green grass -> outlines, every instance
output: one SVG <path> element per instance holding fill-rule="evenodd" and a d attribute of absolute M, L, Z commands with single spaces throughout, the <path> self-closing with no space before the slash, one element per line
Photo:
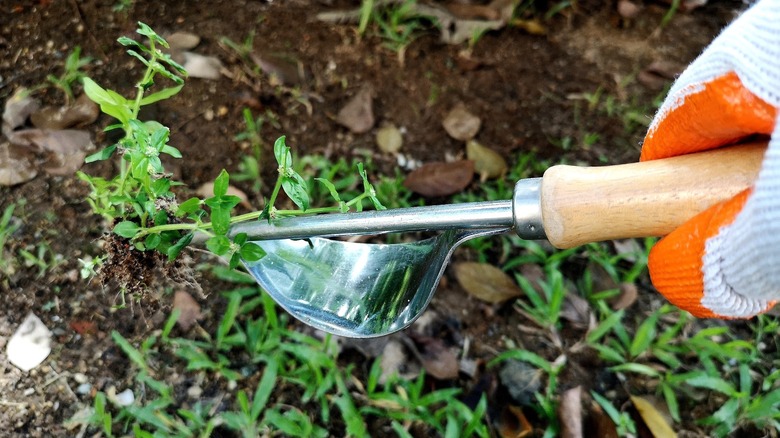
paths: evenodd
<path fill-rule="evenodd" d="M 488 436 L 485 398 L 473 410 L 457 399 L 461 390 L 453 388 L 427 391 L 424 374 L 412 382 L 393 377 L 383 384 L 378 383 L 381 370 L 376 360 L 363 382 L 354 378 L 352 365 L 345 366 L 337 362 L 337 353 L 329 339 L 319 340 L 287 329 L 287 315 L 278 313 L 272 300 L 252 285 L 222 293 L 228 304 L 213 334 L 202 331 L 198 339 L 171 336 L 179 312 L 172 313 L 162 329 L 135 344 L 117 332 L 112 333 L 113 339 L 128 358 L 136 373 L 134 391 L 141 395 L 131 406 L 119 407 L 111 404 L 102 391 L 96 395 L 88 422 L 91 428 L 108 436 L 122 436 L 132 432 L 136 437 L 209 436 L 213 433 L 231 432 L 239 436 L 254 437 L 266 434 L 324 437 L 339 429 L 338 434 L 359 437 L 369 436 L 368 421 L 384 422 L 404 437 L 410 424 L 422 426 L 433 433 L 454 437 L 466 430 L 470 436 Z M 223 380 L 228 387 L 237 386 L 236 391 L 226 391 L 215 398 L 202 397 L 193 405 L 185 408 L 165 379 L 165 370 L 176 366 L 185 368 L 189 377 L 204 376 L 210 379 Z"/>

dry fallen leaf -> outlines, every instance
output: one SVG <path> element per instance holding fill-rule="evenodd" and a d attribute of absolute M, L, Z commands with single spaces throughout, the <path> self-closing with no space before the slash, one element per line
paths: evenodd
<path fill-rule="evenodd" d="M 631 19 L 636 18 L 642 10 L 641 6 L 629 0 L 619 0 L 617 4 L 617 9 L 618 13 L 622 18 Z"/>
<path fill-rule="evenodd" d="M 524 438 L 532 435 L 533 429 L 532 425 L 525 416 L 520 406 L 509 405 L 502 411 L 499 422 L 498 430 L 500 438 Z"/>
<path fill-rule="evenodd" d="M 660 60 L 653 62 L 637 74 L 637 80 L 648 88 L 658 90 L 663 88 L 677 77 L 681 73 L 685 66 L 671 61 Z"/>
<path fill-rule="evenodd" d="M 652 401 L 644 397 L 630 395 L 630 398 L 648 428 L 651 431 L 654 438 L 676 438 L 677 435 L 669 424 L 669 422 Z"/>
<path fill-rule="evenodd" d="M 589 436 L 592 436 L 602 438 L 619 438 L 616 425 L 608 415 L 603 410 L 599 404 L 594 400 L 592 400 L 588 417 L 590 418 L 589 425 Z"/>
<path fill-rule="evenodd" d="M 373 92 L 371 87 L 363 87 L 339 112 L 336 119 L 338 123 L 346 127 L 352 132 L 358 134 L 367 132 L 374 126 L 375 120 L 373 109 Z"/>
<path fill-rule="evenodd" d="M 581 399 L 582 391 L 582 387 L 578 386 L 567 390 L 561 395 L 561 399 L 558 408 L 558 417 L 561 426 L 560 435 L 561 438 L 583 438 L 582 409 Z"/>
<path fill-rule="evenodd" d="M 515 297 L 522 295 L 522 291 L 512 279 L 510 276 L 497 267 L 485 263 L 467 262 L 462 262 L 454 265 L 455 274 L 459 284 L 470 294 L 483 301 L 491 303 L 500 303 Z"/>
<path fill-rule="evenodd" d="M 382 371 L 379 380 L 379 384 L 384 384 L 394 376 L 411 379 L 415 378 L 419 373 L 419 369 L 414 361 L 410 361 L 406 353 L 403 345 L 400 341 L 393 339 L 386 344 L 382 352 L 380 359 L 380 367 Z"/>
<path fill-rule="evenodd" d="M 186 51 L 183 52 L 184 60 L 182 65 L 187 72 L 189 77 L 213 80 L 216 80 L 220 78 L 220 72 L 223 66 L 221 62 L 218 58 L 211 56 L 205 56 L 192 52 Z"/>
<path fill-rule="evenodd" d="M 623 282 L 619 287 L 620 292 L 618 296 L 610 300 L 610 305 L 613 310 L 616 311 L 627 308 L 634 304 L 638 297 L 638 289 L 635 284 Z"/>
<path fill-rule="evenodd" d="M 479 117 L 469 112 L 463 103 L 459 103 L 444 118 L 442 125 L 447 133 L 453 138 L 457 140 L 466 141 L 470 140 L 475 137 L 481 126 L 481 121 Z"/>
<path fill-rule="evenodd" d="M 379 149 L 383 152 L 393 154 L 397 153 L 402 148 L 403 140 L 400 130 L 392 123 L 385 123 L 377 130 L 376 137 L 376 142 Z"/>
<path fill-rule="evenodd" d="M 415 343 L 409 347 L 416 349 L 416 355 L 428 375 L 441 380 L 445 380 L 457 378 L 459 373 L 459 362 L 456 353 L 451 349 L 447 347 L 441 339 L 433 337 L 418 335 L 411 333 L 410 336 Z"/>
<path fill-rule="evenodd" d="M 38 101 L 30 97 L 27 89 L 20 88 L 6 101 L 2 119 L 2 133 L 7 136 L 15 129 L 23 125 L 32 112 L 37 110 L 40 105 Z"/>
<path fill-rule="evenodd" d="M 13 145 L 9 142 L 0 143 L 0 185 L 5 186 L 11 186 L 31 180 L 37 176 L 37 171 L 29 151 L 22 147 Z"/>
<path fill-rule="evenodd" d="M 539 21 L 535 19 L 526 20 L 522 19 L 515 19 L 511 21 L 511 25 L 519 28 L 532 35 L 542 36 L 547 34 L 547 28 Z"/>
<path fill-rule="evenodd" d="M 44 129 L 59 130 L 77 127 L 83 127 L 91 124 L 99 117 L 99 106 L 90 100 L 86 94 L 82 94 L 76 100 L 71 106 L 51 107 L 45 107 L 32 113 L 30 117 L 32 124 L 37 128 Z"/>
<path fill-rule="evenodd" d="M 536 398 L 535 393 L 541 389 L 544 376 L 542 371 L 527 363 L 519 360 L 510 359 L 505 361 L 499 373 L 499 378 L 501 383 L 508 391 L 513 400 L 522 405 L 528 405 L 535 402 Z"/>
<path fill-rule="evenodd" d="M 592 314 L 589 302 L 584 298 L 574 293 L 567 293 L 564 298 L 560 313 L 561 318 L 570 322 L 575 327 L 583 329 L 588 327 Z"/>
<path fill-rule="evenodd" d="M 449 163 L 439 162 L 426 164 L 416 169 L 407 176 L 404 182 L 404 186 L 410 190 L 425 197 L 435 197 L 452 195 L 461 191 L 467 187 L 472 181 L 474 173 L 474 162 L 467 160 L 461 160 Z"/>
<path fill-rule="evenodd" d="M 467 154 L 467 158 L 475 162 L 475 172 L 480 175 L 480 180 L 484 182 L 488 179 L 497 178 L 503 176 L 508 169 L 508 165 L 505 159 L 499 154 L 491 149 L 484 146 L 473 140 L 469 140 L 466 146 Z"/>
<path fill-rule="evenodd" d="M 306 77 L 306 73 L 303 63 L 291 55 L 283 54 L 259 53 L 254 52 L 249 55 L 252 60 L 265 74 L 269 76 L 272 85 L 276 85 L 299 86 L 305 83 Z"/>
<path fill-rule="evenodd" d="M 474 19 L 497 20 L 500 18 L 500 12 L 486 5 L 463 4 L 457 3 L 451 3 L 445 6 L 446 8 L 451 14 L 459 19 Z"/>
<path fill-rule="evenodd" d="M 200 305 L 195 301 L 189 293 L 180 290 L 175 292 L 172 308 L 172 310 L 179 310 L 180 312 L 177 322 L 182 330 L 187 331 L 202 317 Z"/>
<path fill-rule="evenodd" d="M 53 175 L 71 175 L 83 165 L 87 152 L 94 148 L 88 132 L 79 130 L 59 130 L 28 129 L 14 132 L 8 138 L 14 144 L 30 148 L 35 152 L 48 152 L 43 168 L 46 172 Z"/>

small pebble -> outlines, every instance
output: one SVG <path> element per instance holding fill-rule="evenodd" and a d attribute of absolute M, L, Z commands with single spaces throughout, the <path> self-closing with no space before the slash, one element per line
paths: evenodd
<path fill-rule="evenodd" d="M 190 398 L 194 399 L 198 399 L 202 396 L 203 391 L 201 387 L 197 385 L 194 385 L 189 388 L 188 387 L 187 393 Z"/>
<path fill-rule="evenodd" d="M 91 384 L 87 383 L 81 383 L 76 389 L 77 394 L 85 395 L 90 393 L 92 388 Z"/>
<path fill-rule="evenodd" d="M 214 112 L 212 109 L 208 109 L 204 112 L 204 116 L 205 120 L 210 121 L 212 121 L 214 118 Z"/>
<path fill-rule="evenodd" d="M 24 396 L 29 396 L 35 393 L 35 389 L 33 388 L 27 388 L 23 393 Z"/>
<path fill-rule="evenodd" d="M 74 375 L 73 373 L 73 378 L 77 383 L 82 384 L 87 383 L 88 381 L 88 379 L 86 375 L 82 373 L 75 373 Z"/>
<path fill-rule="evenodd" d="M 131 389 L 129 388 L 116 395 L 116 403 L 121 406 L 128 406 L 134 403 L 134 395 Z"/>

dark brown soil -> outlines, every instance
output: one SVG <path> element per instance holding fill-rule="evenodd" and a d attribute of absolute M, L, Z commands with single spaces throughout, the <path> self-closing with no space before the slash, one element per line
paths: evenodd
<path fill-rule="evenodd" d="M 114 0 L 11 0 L 2 3 L 0 15 L 0 105 L 18 88 L 43 84 L 48 73 L 60 71 L 65 57 L 76 45 L 96 60 L 87 67 L 88 74 L 102 85 L 128 94 L 140 74 L 137 66 L 115 39 L 133 33 L 139 20 L 163 34 L 186 30 L 203 38 L 196 52 L 221 58 L 227 73 L 218 80 L 189 79 L 181 94 L 150 109 L 146 116 L 171 127 L 171 141 L 187 158 L 167 164 L 190 191 L 215 178 L 222 168 L 235 172 L 246 147 L 233 138 L 244 129 L 241 111 L 248 106 L 257 114 L 271 111 L 280 124 L 263 126 L 264 157 L 270 157 L 273 140 L 284 134 L 297 154 L 318 154 L 334 159 L 370 156 L 377 173 L 396 174 L 396 158 L 377 151 L 373 131 L 354 135 L 334 121 L 339 109 L 365 85 L 373 88 L 376 123 L 391 122 L 405 130 L 403 154 L 426 163 L 464 155 L 463 144 L 449 137 L 440 124 L 446 113 L 460 102 L 483 120 L 477 139 L 512 162 L 525 152 L 535 152 L 538 159 L 579 164 L 621 163 L 637 160 L 644 125 L 652 118 L 654 100 L 663 92 L 664 81 L 637 80 L 648 65 L 660 61 L 682 67 L 694 57 L 743 4 L 738 1 L 715 1 L 690 13 L 677 13 L 666 28 L 658 29 L 669 5 L 646 0 L 638 17 L 629 21 L 617 15 L 615 2 L 584 1 L 544 22 L 546 35 L 532 35 L 515 26 L 486 34 L 477 42 L 467 60 L 461 52 L 468 46 L 443 44 L 433 29 L 409 45 L 403 62 L 374 35 L 360 38 L 354 25 L 323 24 L 314 18 L 318 12 L 359 6 L 360 1 L 318 0 L 193 2 L 189 1 L 138 1 L 126 12 L 113 12 Z M 104 239 L 107 226 L 83 201 L 89 190 L 75 177 L 55 177 L 42 174 L 32 181 L 13 187 L 0 187 L 0 211 L 15 202 L 21 227 L 0 256 L 15 257 L 19 250 L 45 243 L 62 261 L 39 277 L 37 268 L 18 263 L 14 272 L 1 279 L 0 348 L 27 314 L 34 311 L 55 334 L 53 353 L 43 366 L 22 374 L 0 354 L 0 428 L 5 436 L 71 436 L 62 423 L 92 399 L 73 393 L 73 374 L 83 373 L 100 389 L 130 378 L 130 365 L 108 336 L 113 329 L 136 341 L 159 329 L 171 306 L 171 288 L 159 287 L 144 295 L 121 296 L 113 283 L 81 280 L 78 259 L 101 255 L 108 245 L 123 245 L 117 239 Z M 512 343 L 554 359 L 556 347 L 510 306 L 488 306 L 467 295 L 448 274 L 431 308 L 457 326 L 458 336 L 470 339 L 471 356 L 486 361 Z M 251 76 L 234 53 L 218 43 L 222 37 L 241 42 L 253 31 L 255 51 L 298 60 L 307 73 L 299 86 L 273 86 L 264 75 Z M 561 387 L 619 384 L 602 380 L 597 358 L 581 353 L 571 357 Z M 214 327 L 223 304 L 217 293 L 223 285 L 205 274 L 196 276 L 199 288 L 188 283 L 173 286 L 189 290 L 208 312 L 204 327 Z M 269 194 L 276 164 L 266 159 L 262 192 L 249 200 L 257 206 Z M 91 128 L 95 144 L 105 146 L 110 141 L 101 129 L 112 122 L 105 115 Z M 660 301 L 643 279 L 640 306 L 657 306 Z M 82 171 L 107 176 L 112 173 L 111 164 L 85 164 Z M 53 88 L 35 95 L 50 104 L 62 104 L 62 95 Z M 214 260 L 188 251 L 181 263 L 188 266 Z M 603 95 L 600 105 L 588 106 L 586 93 Z M 610 114 L 602 103 L 610 95 L 619 110 Z M 575 339 L 562 338 L 563 348 L 569 348 L 584 332 L 574 330 Z M 236 186 L 251 194 L 251 184 L 245 182 Z M 455 256 L 464 259 L 474 256 L 466 249 Z M 477 384 L 465 380 L 466 393 Z M 124 299 L 129 300 L 123 309 L 115 308 Z M 593 133 L 598 141 L 585 141 Z"/>

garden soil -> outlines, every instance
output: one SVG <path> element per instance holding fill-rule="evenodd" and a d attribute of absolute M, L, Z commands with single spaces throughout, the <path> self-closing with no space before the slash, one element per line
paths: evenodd
<path fill-rule="evenodd" d="M 242 157 L 252 151 L 234 137 L 245 129 L 242 112 L 246 107 L 270 120 L 262 126 L 263 157 L 272 157 L 271 144 L 282 134 L 296 154 L 372 161 L 372 178 L 408 174 L 408 167 L 399 165 L 399 154 L 381 152 L 375 144 L 376 129 L 387 122 L 402 129 L 401 161 L 425 163 L 463 158 L 464 142 L 450 138 L 441 123 L 450 110 L 460 104 L 482 120 L 476 139 L 512 164 L 529 153 L 550 163 L 593 164 L 632 162 L 638 158 L 642 134 L 669 79 L 694 58 L 743 5 L 740 1 L 715 1 L 689 12 L 677 11 L 663 27 L 669 4 L 659 1 L 637 2 L 633 16 L 620 15 L 615 1 L 581 1 L 548 18 L 544 15 L 556 2 L 536 2 L 539 14 L 523 14 L 518 22 L 459 44 L 442 43 L 439 31 L 430 27 L 400 52 L 390 49 L 372 27 L 361 37 L 355 23 L 327 23 L 317 20 L 317 13 L 358 8 L 360 2 L 335 0 L 219 1 L 136 1 L 125 11 L 116 11 L 114 0 L 6 0 L 0 7 L 0 105 L 21 87 L 33 88 L 46 83 L 47 75 L 61 73 L 65 58 L 77 46 L 92 59 L 84 71 L 103 86 L 129 95 L 142 71 L 115 39 L 132 35 L 141 20 L 163 35 L 187 31 L 202 39 L 192 51 L 217 58 L 223 63 L 218 79 L 189 78 L 180 95 L 146 109 L 143 115 L 171 127 L 171 141 L 186 158 L 167 162 L 187 195 L 216 177 L 222 168 L 235 173 Z M 13 267 L 0 278 L 0 433 L 4 436 L 72 436 L 79 431 L 65 429 L 65 421 L 91 402 L 93 394 L 77 392 L 78 382 L 88 381 L 97 390 L 128 387 L 133 377 L 131 364 L 110 338 L 114 329 L 135 344 L 160 328 L 170 312 L 174 291 L 187 291 L 203 308 L 202 328 L 212 332 L 225 305 L 218 292 L 232 286 L 217 279 L 203 266 L 220 262 L 200 251 L 184 251 L 177 276 L 156 279 L 144 294 L 122 295 L 114 282 L 80 278 L 80 261 L 101 255 L 108 245 L 121 245 L 105 237 L 109 225 L 84 202 L 90 189 L 74 175 L 52 176 L 41 170 L 35 179 L 0 190 L 0 211 L 15 203 L 14 224 L 20 225 L 1 251 Z M 558 347 L 511 305 L 487 305 L 468 295 L 448 271 L 430 308 L 451 345 L 481 365 L 512 345 L 527 348 L 553 360 L 557 349 L 571 347 L 583 334 L 562 332 Z M 12 332 L 31 311 L 53 332 L 52 353 L 42 365 L 26 373 L 7 363 L 4 347 Z M 626 396 L 620 383 L 605 379 L 593 355 L 572 353 L 560 387 L 595 386 Z M 353 133 L 337 121 L 340 110 L 361 90 L 370 88 L 375 124 L 366 133 Z M 251 181 L 234 184 L 249 195 L 248 204 L 258 208 L 269 194 L 275 177 L 273 160 L 263 160 L 261 192 L 253 192 Z M 254 70 L 222 41 L 224 37 L 241 44 L 252 34 L 252 59 L 266 59 L 277 77 Z M 661 302 L 644 275 L 638 282 L 637 315 Z M 94 144 L 101 148 L 116 140 L 102 130 L 113 121 L 103 115 L 89 128 Z M 479 385 L 496 385 L 496 375 L 487 380 L 463 374 L 449 384 L 462 386 L 467 394 Z M 62 105 L 64 96 L 55 88 L 41 88 L 33 95 L 47 104 Z M 362 356 L 346 347 L 341 361 L 354 363 L 359 376 L 367 371 Z M 81 171 L 110 177 L 113 163 L 84 164 Z M 35 254 L 42 247 L 46 267 L 26 262 L 21 250 Z M 472 249 L 457 251 L 455 262 L 476 258 Z M 500 266 L 503 255 L 495 249 L 492 263 Z M 479 177 L 466 189 L 479 193 Z M 218 382 L 207 391 L 228 391 Z M 427 202 L 449 202 L 445 196 Z M 698 429 L 689 422 L 692 437 Z"/>

